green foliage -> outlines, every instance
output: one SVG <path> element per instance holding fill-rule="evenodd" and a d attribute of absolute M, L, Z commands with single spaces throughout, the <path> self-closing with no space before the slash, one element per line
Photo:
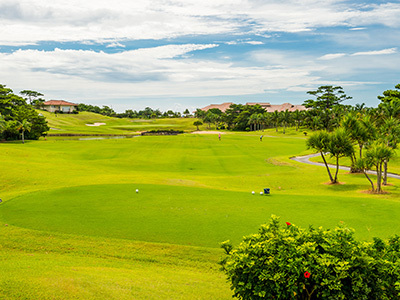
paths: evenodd
<path fill-rule="evenodd" d="M 19 139 L 21 135 L 24 139 L 24 134 L 26 139 L 37 139 L 41 136 L 45 135 L 49 129 L 45 118 L 37 113 L 32 106 L 27 104 L 24 99 L 12 93 L 12 90 L 0 84 L 0 113 L 3 117 L 3 123 L 0 129 L 0 139 L 13 140 Z M 29 94 L 32 97 L 41 95 L 40 93 L 29 91 L 22 91 Z M 22 123 L 24 126 L 20 127 Z"/>
<path fill-rule="evenodd" d="M 353 98 L 346 95 L 341 86 L 321 86 L 315 91 L 308 91 L 307 93 L 316 97 L 316 100 L 308 99 L 302 104 L 309 108 L 313 108 L 313 110 L 317 111 L 323 128 L 326 130 L 331 130 L 334 124 L 335 119 L 334 116 L 334 108 L 340 105 L 340 103 L 344 101 Z"/>
<path fill-rule="evenodd" d="M 199 130 L 199 126 L 203 125 L 203 123 L 199 120 L 198 120 L 193 123 L 194 127 L 195 125 L 198 131 Z"/>
<path fill-rule="evenodd" d="M 305 230 L 287 222 L 282 229 L 279 223 L 279 218 L 273 216 L 268 224 L 262 225 L 257 234 L 246 236 L 235 250 L 226 241 L 223 245 L 227 255 L 221 262 L 223 270 L 226 274 L 236 297 L 240 299 L 380 299 L 397 299 L 400 291 L 399 252 L 400 246 L 399 237 L 392 238 L 388 241 L 377 239 L 372 243 L 357 241 L 354 237 L 354 231 L 341 224 L 333 230 L 325 230 L 321 227 Z"/>

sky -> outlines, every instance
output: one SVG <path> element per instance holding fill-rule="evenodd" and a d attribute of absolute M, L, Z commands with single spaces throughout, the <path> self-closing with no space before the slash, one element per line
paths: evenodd
<path fill-rule="evenodd" d="M 23 90 L 33 90 L 43 93 L 46 100 L 63 100 L 100 106 L 107 105 L 120 113 L 127 109 L 140 110 L 148 106 L 154 109 L 181 111 L 188 109 L 192 111 L 212 103 L 232 102 L 237 103 L 260 102 L 301 104 L 312 97 L 306 93 L 324 85 L 341 86 L 347 95 L 354 98 L 343 104 L 365 103 L 368 107 L 380 104 L 376 96 L 400 83 L 400 1 L 278 0 L 113 0 L 51 0 L 0 0 L 0 83 L 12 89 L 17 94 Z"/>

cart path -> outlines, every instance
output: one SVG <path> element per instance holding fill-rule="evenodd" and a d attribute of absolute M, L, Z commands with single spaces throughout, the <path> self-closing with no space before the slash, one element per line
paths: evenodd
<path fill-rule="evenodd" d="M 313 162 L 309 160 L 310 158 L 320 156 L 320 153 L 315 153 L 317 154 L 313 154 L 302 156 L 291 157 L 290 159 L 299 162 L 309 164 L 317 166 L 321 166 L 325 167 L 325 164 L 323 163 Z M 400 179 L 400 175 L 388 172 L 387 175 L 387 177 L 398 179 Z M 347 171 L 350 171 L 350 167 L 343 166 L 339 166 L 339 169 Z M 368 174 L 376 175 L 376 171 L 367 171 Z M 331 168 L 336 168 L 336 166 L 331 164 L 329 164 L 327 165 Z"/>

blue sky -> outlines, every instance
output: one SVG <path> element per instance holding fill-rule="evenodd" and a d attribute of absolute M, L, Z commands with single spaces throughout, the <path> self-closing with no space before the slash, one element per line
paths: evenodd
<path fill-rule="evenodd" d="M 284 102 L 299 104 L 309 98 L 306 92 L 322 85 L 340 85 L 352 99 L 347 104 L 365 103 L 369 106 L 375 106 L 380 102 L 376 99 L 384 90 L 393 89 L 400 79 L 400 1 L 340 1 L 290 0 L 286 1 L 238 0 L 153 0 L 149 1 L 69 0 L 0 0 L 0 82 L 17 92 L 26 89 L 42 92 L 47 100 L 58 99 L 101 106 L 109 105 L 119 112 L 129 109 L 142 109 L 147 106 L 164 111 L 169 109 L 180 111 L 202 107 L 212 103 L 257 101 L 278 104 Z"/>

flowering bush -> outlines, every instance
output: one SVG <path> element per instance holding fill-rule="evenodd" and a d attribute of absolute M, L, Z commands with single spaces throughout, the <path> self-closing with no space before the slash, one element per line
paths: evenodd
<path fill-rule="evenodd" d="M 278 217 L 272 216 L 270 223 L 262 226 L 257 234 L 245 237 L 238 247 L 234 248 L 229 241 L 221 243 L 227 254 L 221 262 L 222 268 L 226 274 L 236 297 L 240 299 L 399 299 L 400 291 L 400 238 L 396 237 L 386 241 L 376 239 L 372 242 L 361 242 L 354 239 L 354 231 L 342 225 L 337 226 L 334 230 L 325 230 L 321 227 L 317 229 L 310 227 L 307 231 L 287 222 L 287 226 L 281 228 Z"/>

